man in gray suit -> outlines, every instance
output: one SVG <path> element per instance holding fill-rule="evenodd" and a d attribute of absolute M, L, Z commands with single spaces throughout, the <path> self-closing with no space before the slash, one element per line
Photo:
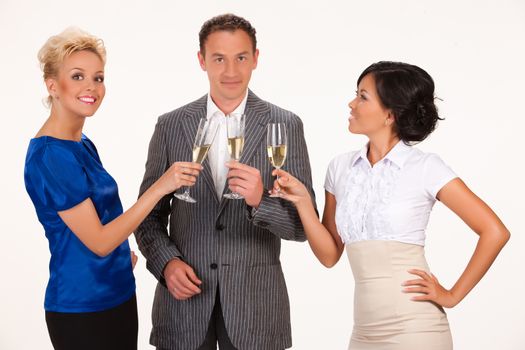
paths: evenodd
<path fill-rule="evenodd" d="M 155 182 L 173 162 L 191 159 L 193 141 L 200 118 L 216 119 L 222 125 L 230 113 L 244 113 L 246 117 L 244 152 L 239 162 L 229 162 L 225 166 L 227 159 L 225 128 L 221 126 L 191 194 L 198 202 L 190 203 L 167 196 L 161 200 L 135 233 L 139 248 L 147 260 L 147 267 L 159 282 L 156 289 L 152 314 L 153 326 L 150 342 L 159 349 L 215 349 L 218 342 L 220 349 L 245 349 L 268 350 L 291 348 L 291 334 L 289 300 L 280 261 L 281 239 L 304 241 L 306 236 L 294 206 L 278 198 L 270 198 L 267 191 L 273 185 L 272 168 L 267 157 L 266 142 L 266 125 L 271 122 L 286 123 L 288 134 L 288 151 L 285 169 L 301 180 L 311 190 L 311 173 L 301 120 L 296 115 L 260 99 L 247 88 L 252 72 L 256 68 L 259 53 L 256 44 L 255 30 L 247 20 L 227 13 L 213 18 L 204 23 L 199 34 L 200 48 L 198 55 L 200 66 L 208 73 L 210 92 L 201 98 L 160 117 L 150 143 L 145 175 L 140 190 L 141 194 Z M 234 191 L 244 196 L 244 200 L 223 199 L 223 193 Z"/>

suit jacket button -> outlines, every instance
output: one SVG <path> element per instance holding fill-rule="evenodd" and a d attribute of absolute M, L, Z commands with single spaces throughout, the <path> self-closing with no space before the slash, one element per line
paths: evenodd
<path fill-rule="evenodd" d="M 217 269 L 218 265 L 216 263 L 212 263 L 210 266 L 211 269 Z"/>
<path fill-rule="evenodd" d="M 270 224 L 269 223 L 264 221 L 260 221 L 258 224 L 258 226 L 262 227 L 266 227 Z"/>
<path fill-rule="evenodd" d="M 216 224 L 216 228 L 218 231 L 222 231 L 225 227 L 223 224 L 219 223 Z"/>

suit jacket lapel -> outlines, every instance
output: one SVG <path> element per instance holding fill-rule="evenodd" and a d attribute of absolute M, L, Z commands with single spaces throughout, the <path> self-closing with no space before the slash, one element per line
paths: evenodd
<path fill-rule="evenodd" d="M 245 140 L 243 152 L 241 156 L 240 162 L 246 164 L 248 163 L 262 142 L 265 143 L 267 125 L 270 119 L 269 110 L 267 103 L 257 97 L 254 93 L 249 90 L 247 102 L 245 110 L 246 119 L 245 128 Z"/>
<path fill-rule="evenodd" d="M 245 124 L 245 139 L 243 151 L 240 160 L 241 163 L 247 164 L 260 146 L 261 142 L 265 142 L 267 125 L 270 121 L 269 108 L 266 102 L 257 97 L 250 89 L 249 91 L 244 113 L 246 117 Z M 222 197 L 220 200 L 220 205 L 218 215 L 219 216 L 228 202 L 233 200 Z M 224 193 L 230 192 L 227 185 L 227 183 L 223 192 Z"/>
<path fill-rule="evenodd" d="M 185 116 L 182 121 L 182 129 L 185 137 L 190 149 L 193 149 L 193 145 L 199 122 L 201 118 L 206 118 L 207 108 L 207 94 L 201 98 L 188 106 Z M 209 162 L 206 160 L 202 163 L 203 169 L 200 175 L 209 188 L 215 201 L 219 204 L 219 200 L 217 196 Z"/>

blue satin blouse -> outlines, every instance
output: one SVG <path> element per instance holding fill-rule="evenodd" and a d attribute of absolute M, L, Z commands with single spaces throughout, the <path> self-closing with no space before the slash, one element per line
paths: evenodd
<path fill-rule="evenodd" d="M 104 169 L 95 146 L 86 136 L 82 135 L 81 141 L 62 140 L 49 136 L 36 137 L 30 141 L 26 157 L 24 175 L 26 189 L 35 207 L 38 218 L 45 230 L 51 254 L 50 265 L 50 276 L 46 291 L 44 307 L 46 311 L 61 312 L 90 312 L 106 310 L 116 306 L 130 299 L 135 291 L 135 282 L 132 270 L 129 245 L 127 240 L 106 257 L 101 258 L 87 248 L 63 222 L 57 212 L 72 208 L 86 199 L 91 198 L 102 224 L 106 224 L 123 213 L 116 182 Z"/>

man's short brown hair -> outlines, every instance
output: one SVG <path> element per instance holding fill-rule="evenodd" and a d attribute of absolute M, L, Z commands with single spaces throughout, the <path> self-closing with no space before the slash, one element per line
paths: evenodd
<path fill-rule="evenodd" d="M 251 38 L 253 51 L 255 52 L 257 43 L 256 36 L 256 30 L 252 26 L 250 22 L 243 18 L 230 13 L 216 16 L 208 20 L 203 24 L 199 33 L 199 39 L 200 51 L 204 56 L 205 52 L 205 43 L 209 36 L 211 34 L 218 31 L 228 31 L 233 32 L 237 30 L 243 30 Z"/>

